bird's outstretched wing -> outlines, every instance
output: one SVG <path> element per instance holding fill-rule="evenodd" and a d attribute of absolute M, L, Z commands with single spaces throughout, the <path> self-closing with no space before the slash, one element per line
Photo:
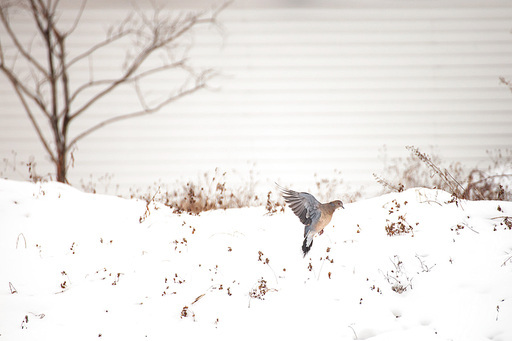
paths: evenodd
<path fill-rule="evenodd" d="M 298 192 L 284 188 L 276 184 L 281 192 L 286 202 L 292 210 L 299 218 L 302 223 L 307 226 L 310 226 L 313 221 L 319 219 L 321 213 L 319 209 L 320 202 L 312 195 L 308 193 L 304 192 Z"/>

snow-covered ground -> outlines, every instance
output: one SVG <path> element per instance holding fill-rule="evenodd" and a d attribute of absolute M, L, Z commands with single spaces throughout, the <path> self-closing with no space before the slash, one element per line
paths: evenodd
<path fill-rule="evenodd" d="M 174 214 L 165 206 L 101 195 L 87 194 L 58 183 L 35 184 L 0 179 L 0 340 L 180 340 L 263 340 L 267 339 L 310 340 L 512 340 L 512 231 L 505 217 L 512 215 L 512 202 L 452 202 L 449 194 L 437 190 L 415 189 L 345 205 L 346 209 L 338 211 L 322 236 L 316 236 L 312 251 L 303 259 L 301 251 L 303 228 L 291 211 L 266 216 L 264 207 L 207 212 L 197 216 Z"/>

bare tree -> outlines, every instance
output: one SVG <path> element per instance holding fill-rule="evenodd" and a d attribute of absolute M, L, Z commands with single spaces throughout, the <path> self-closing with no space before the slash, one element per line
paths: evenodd
<path fill-rule="evenodd" d="M 153 6 L 150 13 L 137 8 L 120 23 L 110 28 L 104 38 L 84 51 L 71 55 L 66 43 L 79 24 L 86 7 L 86 0 L 82 2 L 70 27 L 64 30 L 59 26 L 59 0 L 22 0 L 13 2 L 3 0 L 0 4 L 0 20 L 4 33 L 0 36 L 9 41 L 9 46 L 15 50 L 15 56 L 8 59 L 6 44 L 0 40 L 0 69 L 10 82 L 38 136 L 56 169 L 56 181 L 67 182 L 66 177 L 69 165 L 68 158 L 77 142 L 100 128 L 119 121 L 154 113 L 174 101 L 203 89 L 216 74 L 213 70 L 193 68 L 188 60 L 185 37 L 201 26 L 217 25 L 217 17 L 228 3 L 209 10 L 175 14 Z M 140 102 L 140 108 L 130 112 L 121 112 L 100 121 L 72 137 L 68 136 L 70 124 L 87 112 L 102 99 L 123 85 L 130 85 Z M 126 51 L 122 67 L 115 77 L 95 79 L 93 75 L 92 56 L 122 41 L 130 41 L 130 46 Z M 157 101 L 149 101 L 146 94 L 141 90 L 141 82 L 169 69 L 182 71 L 181 81 Z M 36 28 L 33 39 L 25 44 L 13 27 L 12 15 L 20 15 L 19 11 L 30 17 Z M 77 85 L 72 79 L 74 68 L 78 63 L 88 63 L 91 72 L 89 79 Z M 159 64 L 147 62 L 156 56 Z"/>

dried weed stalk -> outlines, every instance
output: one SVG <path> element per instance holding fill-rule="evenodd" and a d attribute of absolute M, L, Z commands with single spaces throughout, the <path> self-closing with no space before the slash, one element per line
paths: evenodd
<path fill-rule="evenodd" d="M 508 150 L 504 151 L 488 152 L 492 163 L 486 171 L 475 167 L 468 172 L 460 163 L 452 163 L 446 168 L 442 167 L 440 158 L 436 155 L 430 156 L 412 145 L 406 148 L 412 153 L 406 160 L 396 159 L 385 170 L 386 176 L 373 174 L 376 181 L 384 187 L 386 191 L 392 191 L 401 192 L 407 188 L 422 187 L 437 188 L 451 193 L 454 198 L 452 202 L 459 204 L 459 199 L 476 200 L 512 200 L 512 171 L 511 167 L 512 161 L 512 151 Z M 390 182 L 387 177 L 395 180 Z"/>

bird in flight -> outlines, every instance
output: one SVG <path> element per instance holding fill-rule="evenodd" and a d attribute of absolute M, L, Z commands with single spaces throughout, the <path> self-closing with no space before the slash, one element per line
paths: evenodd
<path fill-rule="evenodd" d="M 336 209 L 340 208 L 344 208 L 342 201 L 337 200 L 327 203 L 321 203 L 311 194 L 304 192 L 298 192 L 284 188 L 276 184 L 281 192 L 285 201 L 295 214 L 305 226 L 304 235 L 304 240 L 302 246 L 302 250 L 305 257 L 312 247 L 313 241 L 313 237 L 317 234 L 322 234 L 324 227 L 328 225 L 332 218 L 332 216 Z"/>

